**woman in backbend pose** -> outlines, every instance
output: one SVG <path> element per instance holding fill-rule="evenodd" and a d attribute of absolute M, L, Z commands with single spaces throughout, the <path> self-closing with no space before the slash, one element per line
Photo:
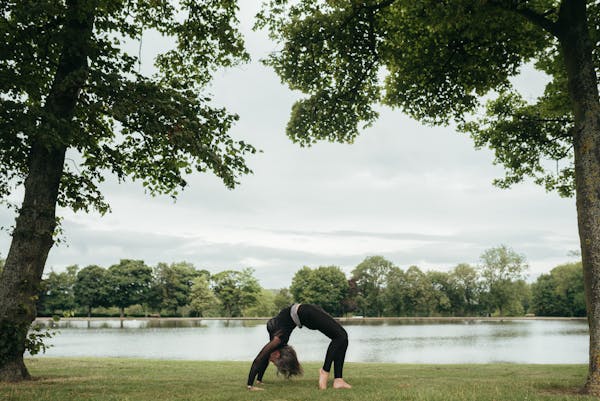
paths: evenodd
<path fill-rule="evenodd" d="M 323 366 L 319 372 L 319 389 L 326 389 L 332 362 L 334 367 L 334 388 L 352 388 L 349 384 L 345 382 L 342 375 L 345 356 L 348 343 L 347 332 L 334 318 L 317 305 L 307 304 L 295 304 L 282 310 L 279 314 L 268 321 L 267 326 L 270 341 L 262 349 L 254 360 L 249 373 L 247 385 L 249 390 L 261 390 L 254 386 L 255 377 L 260 385 L 264 373 L 270 361 L 274 363 L 280 373 L 288 378 L 294 375 L 302 374 L 302 369 L 293 348 L 287 344 L 291 333 L 295 327 L 301 328 L 305 326 L 310 329 L 318 330 L 331 339 L 325 358 Z"/>

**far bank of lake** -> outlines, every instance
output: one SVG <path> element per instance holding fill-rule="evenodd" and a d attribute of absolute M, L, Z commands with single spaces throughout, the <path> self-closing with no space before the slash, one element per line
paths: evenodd
<path fill-rule="evenodd" d="M 498 363 L 571 364 L 588 363 L 588 329 L 586 319 L 571 318 L 350 318 L 340 320 L 348 332 L 350 341 L 347 358 L 351 362 L 375 362 L 444 364 L 455 363 Z M 264 318 L 221 319 L 199 318 L 132 318 L 123 320 L 123 329 L 119 319 L 91 318 L 60 319 L 57 326 L 57 335 L 47 342 L 53 345 L 44 355 L 58 357 L 114 357 L 192 360 L 212 360 L 251 361 L 268 340 Z M 322 359 L 329 340 L 319 332 L 304 328 L 294 330 L 289 342 L 295 347 L 302 361 L 318 361 Z M 49 318 L 40 318 L 38 322 L 48 324 Z"/>

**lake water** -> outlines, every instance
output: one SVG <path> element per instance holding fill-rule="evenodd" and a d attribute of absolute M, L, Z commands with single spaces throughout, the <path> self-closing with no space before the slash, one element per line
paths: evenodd
<path fill-rule="evenodd" d="M 459 363 L 492 363 L 579 364 L 588 362 L 588 323 L 582 320 L 510 320 L 420 321 L 402 321 L 394 320 L 372 321 L 358 319 L 342 323 L 350 336 L 346 360 L 352 362 L 424 363 L 436 364 Z M 118 320 L 92 320 L 89 328 L 87 321 L 60 321 L 57 336 L 47 341 L 54 346 L 38 357 L 115 357 L 196 360 L 220 360 L 251 361 L 269 340 L 264 321 L 244 320 L 145 320 L 124 320 L 124 329 Z M 321 332 L 304 328 L 294 330 L 288 342 L 296 348 L 300 361 L 322 361 L 329 341 Z"/>

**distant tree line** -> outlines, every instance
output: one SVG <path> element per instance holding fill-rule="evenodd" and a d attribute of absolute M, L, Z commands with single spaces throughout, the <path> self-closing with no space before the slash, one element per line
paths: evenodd
<path fill-rule="evenodd" d="M 530 314 L 541 316 L 586 316 L 582 267 L 580 262 L 558 266 L 532 283 L 525 282 L 527 267 L 525 258 L 505 245 L 487 250 L 482 254 L 478 265 L 460 264 L 448 271 L 424 271 L 415 265 L 403 270 L 381 256 L 369 256 L 353 269 L 349 279 L 339 266 L 303 267 L 296 272 L 289 287 L 270 291 L 261 287 L 252 269 L 228 270 L 213 274 L 206 270 L 199 270 L 189 263 L 160 263 L 154 267 L 147 266 L 143 261 L 125 259 L 107 268 L 93 265 L 80 269 L 76 266 L 68 266 L 64 272 L 52 272 L 43 280 L 38 302 L 38 315 L 86 316 L 187 316 L 204 317 L 271 316 L 292 302 L 315 303 L 336 316 L 348 315 L 373 317 L 394 316 L 422 317 L 433 316 L 519 316 Z"/>
<path fill-rule="evenodd" d="M 262 290 L 251 269 L 239 271 L 228 270 L 212 275 L 206 270 L 198 270 L 191 264 L 184 262 L 168 264 L 160 263 L 153 268 L 138 260 L 123 259 L 119 263 L 106 268 L 94 265 L 80 269 L 76 266 L 68 266 L 64 272 L 51 272 L 42 282 L 42 287 L 37 304 L 38 314 L 42 316 L 57 315 L 67 316 L 80 315 L 112 316 L 117 314 L 122 317 L 127 315 L 146 316 L 154 315 L 169 316 L 241 316 L 244 310 L 257 306 Z"/>

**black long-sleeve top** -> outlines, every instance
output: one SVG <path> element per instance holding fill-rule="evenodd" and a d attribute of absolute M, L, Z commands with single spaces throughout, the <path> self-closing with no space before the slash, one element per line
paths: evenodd
<path fill-rule="evenodd" d="M 270 341 L 263 347 L 253 362 L 248 378 L 248 386 L 252 386 L 256 377 L 261 382 L 265 371 L 268 366 L 270 354 L 287 343 L 292 332 L 296 326 L 290 314 L 291 306 L 281 310 L 278 315 L 268 321 L 267 326 Z M 318 330 L 331 339 L 341 336 L 346 336 L 346 332 L 339 323 L 319 306 L 310 304 L 301 304 L 297 311 L 299 319 L 302 325 L 310 329 Z"/>
<path fill-rule="evenodd" d="M 252 386 L 254 382 L 255 377 L 261 382 L 265 371 L 268 366 L 270 354 L 282 346 L 287 344 L 291 333 L 296 326 L 290 315 L 291 306 L 283 309 L 279 312 L 279 314 L 268 321 L 267 326 L 270 341 L 263 347 L 253 362 L 248 377 L 248 386 Z"/>

